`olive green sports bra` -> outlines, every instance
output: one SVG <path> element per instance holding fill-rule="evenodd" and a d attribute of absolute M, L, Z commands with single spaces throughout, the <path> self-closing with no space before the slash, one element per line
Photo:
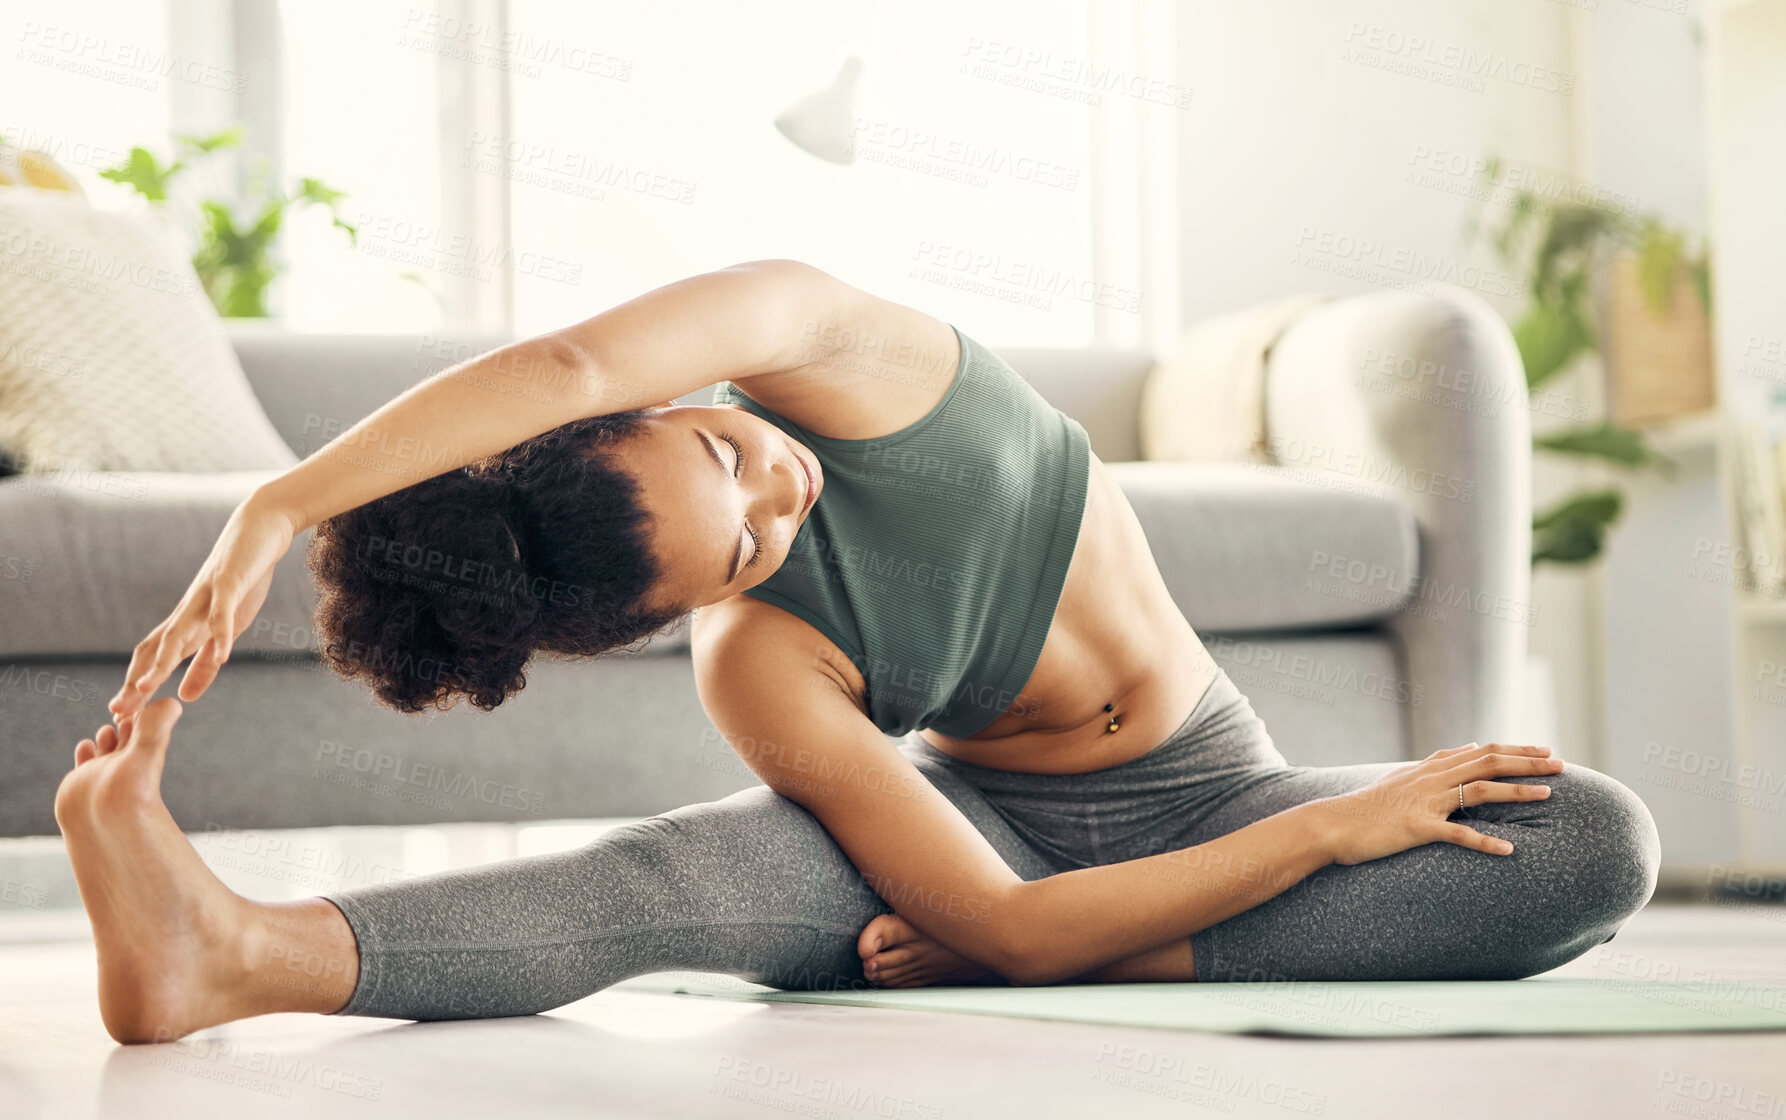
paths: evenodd
<path fill-rule="evenodd" d="M 842 440 L 815 434 L 764 407 L 729 382 L 719 383 L 714 402 L 737 405 L 771 423 L 813 451 L 825 472 L 825 488 L 796 535 L 783 566 L 746 594 L 783 608 L 813 625 L 851 659 L 866 680 L 870 717 L 890 737 L 929 727 L 950 737 L 971 737 L 1013 706 L 1040 658 L 1078 538 L 1089 482 L 1089 438 L 1081 425 L 1049 404 L 1004 361 L 956 329 L 962 356 L 944 397 L 926 416 L 891 435 L 870 440 Z"/>

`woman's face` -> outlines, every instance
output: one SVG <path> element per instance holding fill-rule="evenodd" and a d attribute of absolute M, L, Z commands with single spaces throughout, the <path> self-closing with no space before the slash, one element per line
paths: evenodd
<path fill-rule="evenodd" d="M 652 520 L 653 548 L 666 573 L 652 594 L 657 606 L 703 606 L 724 600 L 762 582 L 780 567 L 801 524 L 810 514 L 808 468 L 814 502 L 824 481 L 815 455 L 775 426 L 736 406 L 670 406 L 647 410 L 643 428 L 624 443 L 620 458 L 639 485 L 641 503 Z"/>

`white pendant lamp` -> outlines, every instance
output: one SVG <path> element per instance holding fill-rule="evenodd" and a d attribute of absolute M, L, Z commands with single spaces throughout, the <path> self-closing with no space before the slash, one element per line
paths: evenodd
<path fill-rule="evenodd" d="M 845 59 L 837 75 L 829 85 L 795 100 L 774 119 L 775 127 L 792 142 L 804 150 L 827 161 L 844 165 L 853 163 L 854 100 L 857 80 L 863 69 L 863 63 L 853 55 Z"/>

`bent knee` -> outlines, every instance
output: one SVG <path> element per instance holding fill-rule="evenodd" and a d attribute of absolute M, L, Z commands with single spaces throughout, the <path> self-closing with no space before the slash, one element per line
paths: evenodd
<path fill-rule="evenodd" d="M 1609 775 L 1571 762 L 1561 774 L 1517 779 L 1551 786 L 1551 796 L 1540 801 L 1519 803 L 1520 813 L 1504 822 L 1549 832 L 1532 869 L 1536 879 L 1529 885 L 1544 905 L 1534 908 L 1516 907 L 1511 910 L 1547 929 L 1527 929 L 1533 950 L 1545 955 L 1547 944 L 1585 948 L 1587 942 L 1602 943 L 1650 901 L 1657 884 L 1661 856 L 1659 836 L 1650 809 L 1634 791 Z M 1522 841 L 1515 833 L 1516 852 Z"/>

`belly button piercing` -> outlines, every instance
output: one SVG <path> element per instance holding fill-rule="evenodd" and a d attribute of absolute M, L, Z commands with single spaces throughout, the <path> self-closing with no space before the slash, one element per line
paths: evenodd
<path fill-rule="evenodd" d="M 1120 725 L 1116 716 L 1112 715 L 1107 726 L 1107 732 L 1114 732 L 1118 730 Z M 1109 712 L 1114 712 L 1114 705 L 1107 703 L 1104 707 L 1104 711 Z"/>

